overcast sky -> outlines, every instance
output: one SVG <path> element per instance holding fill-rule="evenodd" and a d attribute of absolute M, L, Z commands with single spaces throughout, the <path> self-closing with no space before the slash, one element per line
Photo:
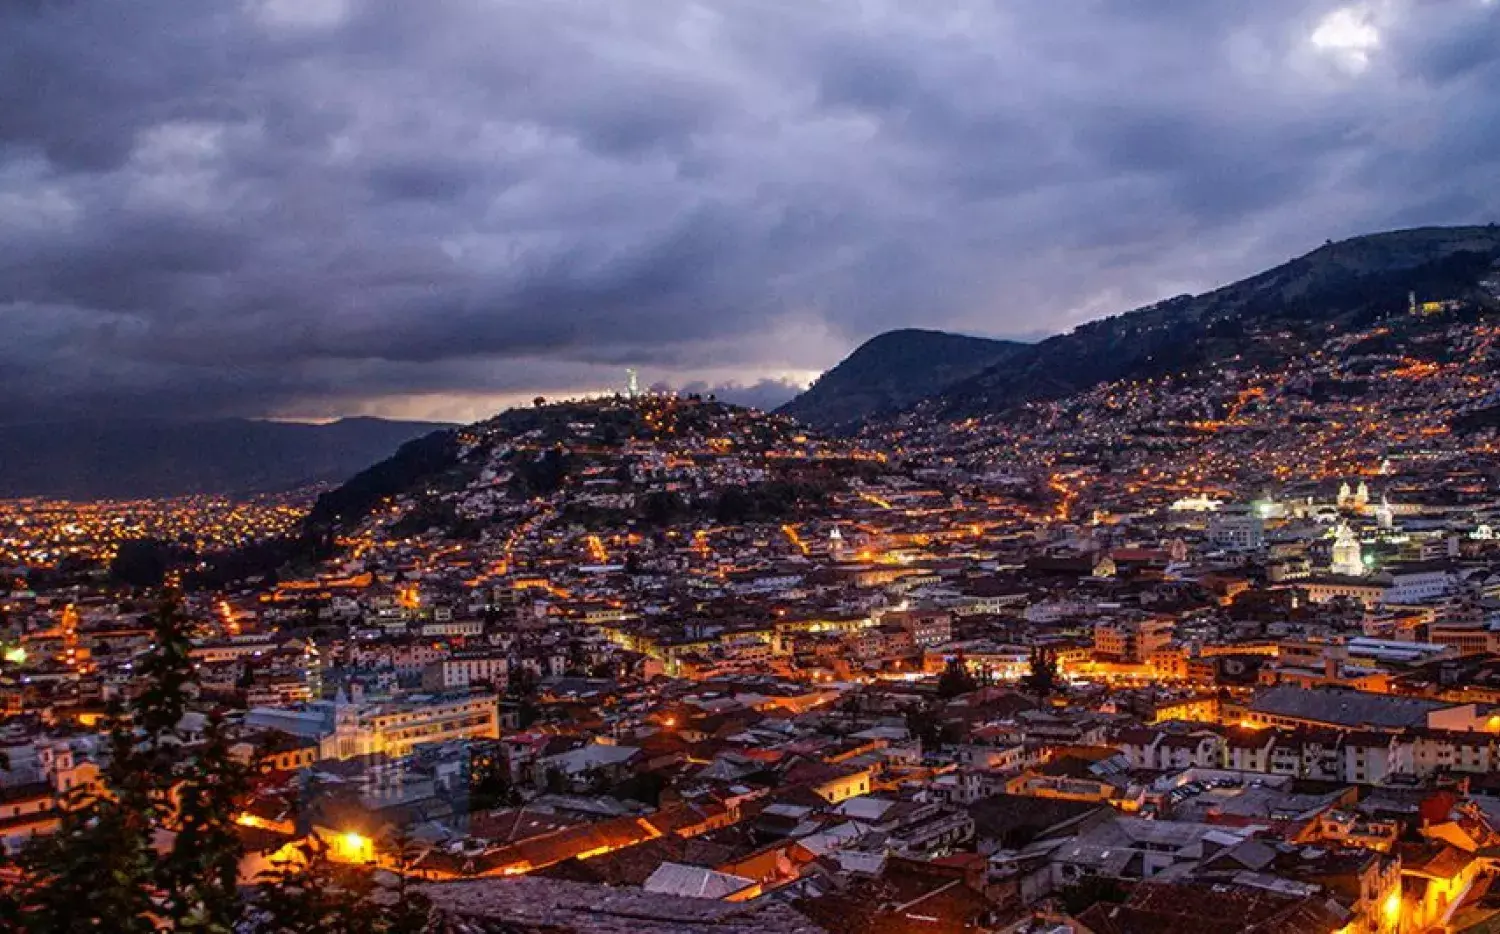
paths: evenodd
<path fill-rule="evenodd" d="M 904 325 L 1033 338 L 1166 296 L 1232 281 L 1333 239 L 1391 227 L 1500 220 L 1500 3 L 1479 0 L 1046 2 L 1019 0 L 4 0 L 0 23 L 0 421 L 126 415 L 325 417 L 357 413 L 470 420 L 519 398 L 611 388 L 635 365 L 644 384 L 742 388 L 736 396 L 771 405 L 875 333 Z"/>

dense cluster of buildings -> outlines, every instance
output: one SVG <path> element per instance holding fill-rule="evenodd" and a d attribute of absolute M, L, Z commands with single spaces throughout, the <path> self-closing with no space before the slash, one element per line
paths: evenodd
<path fill-rule="evenodd" d="M 1328 349 L 1297 370 L 1181 386 L 1109 386 L 1015 426 L 908 427 L 894 438 L 812 439 L 790 422 L 692 399 L 645 397 L 548 408 L 464 429 L 456 462 L 441 476 L 390 496 L 342 534 L 334 560 L 223 592 L 187 594 L 200 709 L 232 708 L 239 752 L 261 768 L 239 824 L 256 854 L 326 834 L 338 855 L 421 876 L 438 909 L 464 929 L 859 931 L 1181 931 L 1212 917 L 1224 931 L 1380 932 L 1485 930 L 1500 921 L 1500 896 L 1490 892 L 1500 840 L 1500 496 L 1489 433 L 1436 432 L 1436 418 L 1480 403 L 1470 376 L 1492 362 L 1485 328 L 1454 325 L 1452 358 L 1430 368 L 1399 359 Z M 103 585 L 32 589 L 18 567 L 4 598 L 0 831 L 10 843 L 53 827 L 68 792 L 96 780 L 103 751 L 97 728 L 107 703 L 138 690 L 132 667 L 149 647 L 151 598 Z M 1361 392 L 1308 389 L 1359 372 Z"/>
<path fill-rule="evenodd" d="M 107 565 L 123 541 L 153 540 L 194 552 L 229 550 L 294 531 L 302 520 L 312 489 L 282 494 L 268 494 L 242 499 L 214 496 L 188 496 L 162 500 L 118 500 L 83 502 L 37 498 L 0 501 L 0 573 L 16 574 Z"/>

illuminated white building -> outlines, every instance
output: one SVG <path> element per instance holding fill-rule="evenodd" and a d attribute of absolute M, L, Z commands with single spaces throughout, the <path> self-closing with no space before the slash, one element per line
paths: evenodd
<path fill-rule="evenodd" d="M 297 706 L 252 708 L 246 715 L 246 725 L 253 728 L 271 729 L 319 742 L 319 759 L 347 759 L 357 756 L 381 753 L 393 757 L 407 756 L 418 745 L 461 739 L 499 738 L 498 698 L 494 693 L 480 692 L 453 695 L 415 696 L 405 701 L 367 704 L 349 702 L 341 690 L 334 701 L 317 701 Z"/>
<path fill-rule="evenodd" d="M 1346 523 L 1340 523 L 1336 530 L 1330 566 L 1331 572 L 1338 575 L 1353 576 L 1362 576 L 1365 572 L 1361 546 L 1359 539 Z"/>
<path fill-rule="evenodd" d="M 1377 524 L 1379 528 L 1388 530 L 1394 528 L 1394 511 L 1385 494 L 1382 493 L 1380 504 L 1376 509 Z"/>
<path fill-rule="evenodd" d="M 1223 501 L 1211 498 L 1202 494 L 1195 496 L 1183 498 L 1175 501 L 1169 507 L 1170 511 L 1183 512 L 1209 512 L 1216 511 L 1223 505 Z"/>

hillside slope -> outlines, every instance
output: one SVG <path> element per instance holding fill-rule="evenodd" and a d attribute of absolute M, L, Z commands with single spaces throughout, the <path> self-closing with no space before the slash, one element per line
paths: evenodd
<path fill-rule="evenodd" d="M 433 529 L 458 537 L 474 536 L 499 524 L 540 515 L 591 525 L 611 521 L 651 526 L 692 511 L 707 509 L 716 521 L 731 523 L 770 512 L 779 516 L 803 504 L 813 454 L 830 445 L 847 454 L 847 449 L 821 439 L 791 418 L 703 398 L 648 394 L 637 399 L 605 398 L 510 409 L 482 422 L 423 436 L 320 496 L 304 522 L 306 540 L 327 543 L 373 522 L 388 536 L 403 537 Z M 723 461 L 722 490 L 682 483 L 677 472 Z M 867 465 L 853 458 L 845 466 L 857 471 Z"/>
<path fill-rule="evenodd" d="M 1005 360 L 1028 348 L 1025 344 L 919 329 L 905 329 L 883 333 L 864 343 L 840 363 L 825 373 L 806 391 L 777 410 L 811 425 L 828 430 L 847 429 L 874 417 L 896 412 Z"/>
<path fill-rule="evenodd" d="M 1452 299 L 1495 302 L 1496 261 L 1500 259 L 1500 228 L 1490 227 L 1425 228 L 1381 233 L 1330 244 L 1268 271 L 1199 296 L 1181 296 L 1124 314 L 1092 322 L 1024 349 L 938 394 L 929 406 L 942 418 L 959 418 L 1003 411 L 1028 400 L 1063 397 L 1110 380 L 1145 378 L 1231 362 L 1268 364 L 1284 354 L 1301 352 L 1310 338 L 1364 326 L 1384 315 L 1405 312 L 1411 292 L 1419 302 Z"/>

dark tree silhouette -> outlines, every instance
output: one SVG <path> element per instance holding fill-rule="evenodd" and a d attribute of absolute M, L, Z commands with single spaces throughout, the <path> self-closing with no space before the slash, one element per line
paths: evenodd
<path fill-rule="evenodd" d="M 33 838 L 17 860 L 22 881 L 16 898 L 23 911 L 20 930 L 59 932 L 84 931 L 231 930 L 243 911 L 236 878 L 243 849 L 233 826 L 238 802 L 248 789 L 249 769 L 230 754 L 230 741 L 221 717 L 211 713 L 201 743 L 187 747 L 180 726 L 187 711 L 187 688 L 194 680 L 186 622 L 174 601 L 167 601 L 153 617 L 154 645 L 138 669 L 145 687 L 127 709 L 116 705 L 109 714 L 109 761 L 101 774 L 101 789 L 74 789 L 56 833 Z M 174 833 L 169 851 L 159 855 L 152 846 L 157 830 Z"/>
<path fill-rule="evenodd" d="M 429 928 L 430 905 L 400 881 L 396 899 L 377 891 L 373 867 L 333 864 L 315 836 L 301 843 L 305 858 L 277 869 L 250 898 L 240 886 L 239 865 L 245 853 L 235 822 L 250 788 L 250 766 L 231 753 L 232 739 L 220 714 L 210 711 L 200 737 L 187 736 L 182 726 L 196 677 L 191 660 L 187 623 L 173 597 L 153 616 L 154 643 L 137 668 L 143 690 L 127 705 L 115 704 L 108 715 L 108 757 L 97 788 L 79 787 L 70 791 L 56 832 L 31 838 L 5 872 L 7 883 L 0 891 L 0 930 L 52 934 L 193 932 L 197 934 L 285 934 L 314 931 L 419 934 Z M 170 839 L 164 850 L 158 846 L 163 834 Z"/>
<path fill-rule="evenodd" d="M 968 669 L 963 657 L 959 655 L 948 659 L 944 670 L 938 680 L 938 693 L 941 698 L 948 699 L 977 690 L 979 686 L 978 681 Z"/>
<path fill-rule="evenodd" d="M 179 550 L 168 543 L 155 539 L 137 539 L 122 542 L 110 564 L 109 571 L 111 579 L 116 583 L 138 588 L 154 588 L 162 585 L 166 575 L 178 557 Z"/>
<path fill-rule="evenodd" d="M 1055 651 L 1045 646 L 1033 646 L 1029 660 L 1029 669 L 1022 681 L 1023 688 L 1043 702 L 1061 687 L 1061 680 Z"/>

